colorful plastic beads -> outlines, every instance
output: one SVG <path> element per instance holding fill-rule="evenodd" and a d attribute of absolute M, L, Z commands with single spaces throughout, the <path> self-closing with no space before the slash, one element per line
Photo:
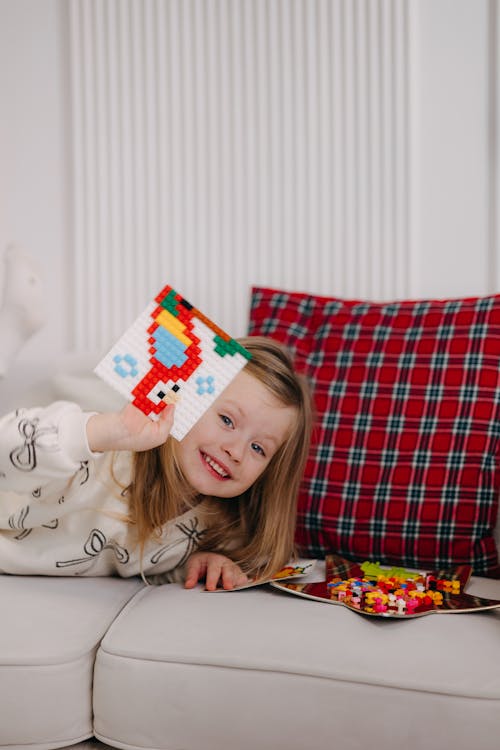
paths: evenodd
<path fill-rule="evenodd" d="M 331 598 L 349 605 L 368 613 L 387 614 L 402 616 L 410 615 L 438 607 L 443 604 L 443 594 L 460 594 L 460 580 L 437 579 L 434 575 L 407 571 L 401 568 L 382 569 L 379 563 L 364 563 L 361 567 L 365 576 L 361 578 L 351 578 L 344 580 L 337 577 L 328 582 Z"/>

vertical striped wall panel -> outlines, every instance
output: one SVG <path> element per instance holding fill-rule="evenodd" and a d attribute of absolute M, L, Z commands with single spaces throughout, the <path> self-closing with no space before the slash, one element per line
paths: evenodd
<path fill-rule="evenodd" d="M 412 292 L 413 87 L 412 4 L 401 0 L 70 0 L 69 9 L 72 114 L 74 346 L 76 350 L 105 348 L 124 330 L 164 282 L 170 283 L 234 335 L 244 334 L 252 283 L 327 294 L 381 298 L 402 297 Z"/>

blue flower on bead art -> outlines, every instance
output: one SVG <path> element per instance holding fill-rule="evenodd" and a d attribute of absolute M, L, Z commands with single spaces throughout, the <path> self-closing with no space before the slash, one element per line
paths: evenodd
<path fill-rule="evenodd" d="M 127 354 L 123 356 L 119 355 L 116 355 L 112 358 L 115 364 L 114 371 L 123 378 L 134 377 L 138 375 L 139 371 L 137 367 L 138 362 L 131 354 Z M 123 367 L 122 365 L 123 361 L 127 366 L 127 368 Z"/>
<path fill-rule="evenodd" d="M 206 377 L 198 377 L 196 380 L 197 386 L 197 394 L 202 395 L 206 393 L 211 394 L 215 393 L 214 380 L 214 376 L 208 376 Z"/>

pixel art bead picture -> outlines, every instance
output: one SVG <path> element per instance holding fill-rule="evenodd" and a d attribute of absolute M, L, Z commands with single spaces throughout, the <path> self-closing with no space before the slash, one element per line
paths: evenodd
<path fill-rule="evenodd" d="M 177 440 L 181 440 L 222 391 L 245 365 L 251 356 L 241 345 L 216 325 L 167 284 L 104 357 L 95 368 L 95 373 L 152 419 L 157 419 L 167 403 L 176 403 L 174 423 L 171 433 Z"/>

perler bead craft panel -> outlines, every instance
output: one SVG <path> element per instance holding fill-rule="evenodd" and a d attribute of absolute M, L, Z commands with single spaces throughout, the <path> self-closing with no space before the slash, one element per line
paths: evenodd
<path fill-rule="evenodd" d="M 169 286 L 165 286 L 95 368 L 95 373 L 152 419 L 157 419 L 167 403 L 176 403 L 174 423 L 171 433 L 177 440 L 181 440 L 222 391 L 245 365 L 251 356 L 243 347 Z"/>
<path fill-rule="evenodd" d="M 308 583 L 290 583 L 274 580 L 270 582 L 271 586 L 302 597 L 318 601 L 342 605 L 358 613 L 370 616 L 407 619 L 430 614 L 465 613 L 500 608 L 500 601 L 475 596 L 463 593 L 473 569 L 466 565 L 458 566 L 450 570 L 439 570 L 428 573 L 417 571 L 408 571 L 402 568 L 383 569 L 379 563 L 358 563 L 347 560 L 337 555 L 329 555 L 325 558 L 326 568 L 326 580 Z"/>

